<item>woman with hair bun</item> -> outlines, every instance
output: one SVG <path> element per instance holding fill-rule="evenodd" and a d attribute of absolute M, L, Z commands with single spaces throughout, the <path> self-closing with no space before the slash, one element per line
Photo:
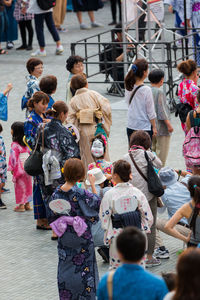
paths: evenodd
<path fill-rule="evenodd" d="M 130 137 L 133 132 L 139 130 L 144 130 L 149 134 L 151 138 L 157 134 L 156 123 L 156 115 L 154 106 L 154 102 L 152 92 L 150 86 L 144 85 L 144 81 L 148 75 L 148 62 L 144 59 L 136 59 L 130 70 L 125 78 L 125 85 L 127 98 L 128 108 L 128 120 L 127 131 L 128 139 L 130 142 Z"/>
<path fill-rule="evenodd" d="M 40 175 L 41 183 L 41 188 L 46 210 L 48 221 L 51 221 L 51 212 L 49 208 L 49 201 L 51 196 L 59 184 L 60 185 L 65 183 L 64 177 L 61 171 L 66 161 L 70 158 L 80 158 L 80 154 L 79 147 L 75 140 L 76 138 L 72 134 L 63 124 L 66 120 L 68 113 L 68 107 L 64 101 L 57 101 L 53 104 L 52 109 L 47 111 L 47 115 L 51 117 L 51 121 L 46 124 L 44 128 L 44 152 L 47 155 L 43 155 L 43 163 L 44 175 Z M 42 138 L 41 135 L 38 144 L 40 146 L 42 146 Z M 53 232 L 52 240 L 57 238 Z"/>
<path fill-rule="evenodd" d="M 199 76 L 198 74 L 197 63 L 190 59 L 189 60 L 183 61 L 177 66 L 178 71 L 182 73 L 183 74 L 185 78 L 183 80 L 179 85 L 178 90 L 178 97 L 181 103 L 188 104 L 191 106 L 191 111 L 192 109 L 194 110 L 198 105 L 197 97 L 197 93 L 199 89 L 197 85 L 198 80 Z M 186 128 L 185 123 L 182 123 L 182 127 L 185 132 L 186 132 Z"/>
<path fill-rule="evenodd" d="M 38 126 L 43 123 L 49 122 L 48 121 L 45 114 L 49 102 L 49 98 L 44 92 L 39 91 L 34 93 L 33 97 L 28 101 L 27 105 L 30 111 L 31 111 L 26 120 L 24 124 L 24 131 L 26 142 L 30 149 L 34 149 L 36 135 Z M 46 216 L 46 212 L 42 197 L 41 192 L 39 181 L 39 176 L 34 177 L 33 189 L 33 199 L 34 217 L 37 221 L 37 225 L 36 228 L 46 230 L 50 229 L 47 223 Z"/>
<path fill-rule="evenodd" d="M 197 246 L 200 242 L 200 176 L 191 176 L 191 177 L 188 182 L 188 189 L 190 193 L 191 198 L 192 198 L 190 202 L 185 204 L 179 209 L 176 212 L 170 220 L 166 223 L 165 228 L 165 232 L 168 233 L 168 234 L 186 242 L 188 247 L 197 247 Z M 191 232 L 187 237 L 180 233 L 175 229 L 175 225 L 184 217 L 188 219 L 188 223 L 191 230 Z"/>

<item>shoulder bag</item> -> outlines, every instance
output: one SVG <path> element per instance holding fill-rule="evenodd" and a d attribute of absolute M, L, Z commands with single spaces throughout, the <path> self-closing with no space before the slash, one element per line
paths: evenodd
<path fill-rule="evenodd" d="M 43 126 L 40 130 L 37 139 L 36 144 L 34 149 L 30 155 L 26 160 L 24 163 L 24 169 L 27 174 L 31 176 L 37 176 L 43 174 L 43 170 L 42 165 L 43 161 L 44 143 L 44 127 L 46 125 L 43 125 Z M 38 144 L 41 132 L 42 132 L 42 151 L 37 149 Z"/>
<path fill-rule="evenodd" d="M 147 183 L 149 192 L 153 194 L 153 195 L 157 197 L 161 197 L 164 193 L 164 190 L 161 182 L 153 167 L 152 163 L 150 160 L 146 151 L 144 151 L 145 157 L 145 158 L 147 161 L 147 177 L 144 175 L 136 163 L 134 158 L 131 152 L 129 152 L 130 157 L 134 165 L 138 172 L 143 178 Z"/>
<path fill-rule="evenodd" d="M 113 298 L 113 278 L 115 271 L 116 270 L 111 270 L 108 275 L 107 282 L 108 298 L 110 300 L 114 299 Z"/>
<path fill-rule="evenodd" d="M 142 87 L 143 85 L 144 87 L 143 83 L 142 85 L 139 85 L 133 92 L 129 100 L 129 106 L 131 104 L 132 100 L 136 93 L 138 89 Z"/>

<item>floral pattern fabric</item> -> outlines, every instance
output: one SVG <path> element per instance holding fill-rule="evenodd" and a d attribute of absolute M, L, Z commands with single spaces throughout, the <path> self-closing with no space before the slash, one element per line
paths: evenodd
<path fill-rule="evenodd" d="M 179 84 L 178 91 L 178 96 L 181 103 L 187 103 L 192 106 L 193 110 L 194 109 L 198 106 L 197 97 L 197 93 L 199 89 L 198 87 L 193 80 L 185 79 Z"/>
<path fill-rule="evenodd" d="M 24 21 L 31 20 L 34 18 L 34 15 L 30 13 L 21 14 L 23 13 L 21 12 L 22 6 L 22 2 L 24 1 L 20 0 L 17 0 L 15 4 L 14 15 L 14 16 L 16 20 L 17 21 L 19 21 L 26 20 Z M 26 2 L 26 8 L 28 8 L 30 0 L 29 0 L 27 1 Z"/>
<path fill-rule="evenodd" d="M 134 201 L 138 201 L 138 209 L 141 213 L 141 224 L 142 230 L 149 234 L 150 228 L 153 222 L 153 217 L 147 200 L 145 196 L 141 191 L 134 187 L 129 183 L 120 183 L 105 193 L 105 194 L 102 200 L 100 208 L 100 213 L 99 215 L 102 223 L 102 227 L 105 231 L 104 240 L 105 245 L 110 245 L 110 268 L 117 268 L 120 264 L 120 263 L 116 249 L 116 238 L 122 229 L 120 228 L 117 229 L 113 228 L 112 223 L 111 216 L 116 213 L 127 213 L 127 208 L 130 202 L 129 199 L 134 198 Z M 119 202 L 121 207 L 120 212 L 116 210 L 116 206 Z"/>
<path fill-rule="evenodd" d="M 5 183 L 7 179 L 7 172 L 6 155 L 6 151 L 3 137 L 1 135 L 0 138 L 0 183 Z"/>
<path fill-rule="evenodd" d="M 32 200 L 32 179 L 24 170 L 23 163 L 24 165 L 24 161 L 26 158 L 26 153 L 28 158 L 28 156 L 30 152 L 28 148 L 20 145 L 16 142 L 13 142 L 11 146 L 11 147 L 8 166 L 8 171 L 14 172 L 13 173 L 13 180 L 15 188 L 15 192 L 16 204 L 24 204 Z"/>
<path fill-rule="evenodd" d="M 71 207 L 69 214 L 71 216 L 78 216 L 82 218 L 88 226 L 84 234 L 79 238 L 72 226 L 68 226 L 63 236 L 58 239 L 58 254 L 59 258 L 58 269 L 58 282 L 59 296 L 60 300 L 96 300 L 96 291 L 98 283 L 98 274 L 91 229 L 92 224 L 98 221 L 98 215 L 100 200 L 98 196 L 89 192 L 79 188 L 75 184 L 68 192 L 64 192 L 59 188 L 55 191 L 50 200 L 61 199 L 67 200 Z"/>
<path fill-rule="evenodd" d="M 111 175 L 112 173 L 112 163 L 107 161 L 103 159 L 98 159 L 97 161 L 92 163 L 88 165 L 88 170 L 90 170 L 96 168 L 100 168 L 104 175 L 105 174 Z"/>

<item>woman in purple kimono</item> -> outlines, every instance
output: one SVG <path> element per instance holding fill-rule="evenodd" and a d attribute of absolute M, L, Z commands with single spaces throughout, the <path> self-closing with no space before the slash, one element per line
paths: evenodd
<path fill-rule="evenodd" d="M 91 227 L 94 222 L 98 220 L 98 215 L 100 200 L 96 194 L 95 179 L 91 174 L 90 181 L 92 189 L 92 193 L 80 188 L 76 184 L 77 181 L 82 180 L 85 176 L 85 172 L 83 164 L 81 160 L 72 157 L 71 159 L 67 160 L 64 166 L 64 175 L 66 182 L 55 191 L 50 200 L 62 199 L 66 201 L 68 206 L 68 212 L 67 216 L 53 215 L 58 218 L 50 224 L 52 228 L 59 237 L 58 242 L 58 254 L 59 258 L 58 269 L 58 287 L 60 300 L 96 300 L 96 290 L 98 282 L 98 274 L 93 241 L 91 233 Z"/>

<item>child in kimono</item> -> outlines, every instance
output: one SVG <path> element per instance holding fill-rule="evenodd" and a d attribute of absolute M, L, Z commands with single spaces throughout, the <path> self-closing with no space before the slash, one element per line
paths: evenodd
<path fill-rule="evenodd" d="M 106 186 L 111 185 L 112 171 L 112 163 L 105 160 L 105 155 L 107 144 L 106 138 L 104 135 L 100 134 L 96 136 L 95 136 L 91 143 L 91 153 L 94 159 L 94 162 L 90 163 L 88 166 L 88 170 L 91 170 L 95 168 L 100 168 L 103 173 L 106 177 L 107 179 L 103 186 Z"/>
<path fill-rule="evenodd" d="M 85 170 L 82 161 L 76 158 L 69 158 L 64 165 L 64 175 L 66 182 L 55 191 L 50 200 L 62 199 L 66 201 L 68 208 L 68 212 L 66 216 L 61 216 L 57 215 L 57 219 L 53 222 L 50 225 L 58 236 L 58 254 L 59 258 L 58 269 L 58 279 L 59 299 L 62 300 L 72 299 L 70 300 L 85 299 L 92 300 L 96 299 L 96 292 L 98 281 L 98 273 L 95 255 L 93 238 L 91 232 L 91 227 L 94 222 L 98 220 L 98 215 L 100 200 L 96 194 L 95 181 L 95 177 L 91 175 L 89 178 L 91 185 L 92 193 L 80 188 L 76 184 L 76 182 L 85 178 Z"/>
<path fill-rule="evenodd" d="M 140 214 L 139 223 L 138 225 L 141 229 L 147 233 L 150 232 L 150 228 L 153 222 L 153 217 L 147 200 L 144 194 L 139 190 L 132 185 L 129 181 L 131 178 L 131 167 L 129 163 L 123 160 L 119 160 L 114 164 L 112 178 L 116 185 L 108 191 L 105 194 L 102 200 L 100 208 L 100 213 L 99 215 L 102 223 L 102 227 L 105 232 L 104 239 L 104 243 L 110 246 L 110 269 L 115 269 L 120 266 L 121 263 L 116 249 L 116 238 L 121 231 L 124 226 L 117 226 L 113 223 L 113 219 L 114 215 L 118 215 L 135 212 L 137 208 Z"/>
<path fill-rule="evenodd" d="M 32 178 L 24 170 L 24 161 L 28 158 L 30 151 L 23 141 L 24 133 L 24 122 L 14 122 L 11 127 L 12 141 L 11 147 L 8 166 L 8 170 L 12 173 L 13 177 L 12 179 L 14 183 L 16 203 L 18 205 L 14 209 L 15 212 L 23 212 L 26 210 L 32 210 L 29 203 L 32 199 Z"/>
<path fill-rule="evenodd" d="M 5 204 L 3 202 L 1 198 L 2 190 L 5 185 L 5 183 L 7 179 L 7 172 L 6 155 L 6 151 L 3 137 L 0 135 L 0 209 L 5 209 L 7 208 Z M 0 125 L 0 134 L 3 131 L 3 128 L 1 124 Z"/>

